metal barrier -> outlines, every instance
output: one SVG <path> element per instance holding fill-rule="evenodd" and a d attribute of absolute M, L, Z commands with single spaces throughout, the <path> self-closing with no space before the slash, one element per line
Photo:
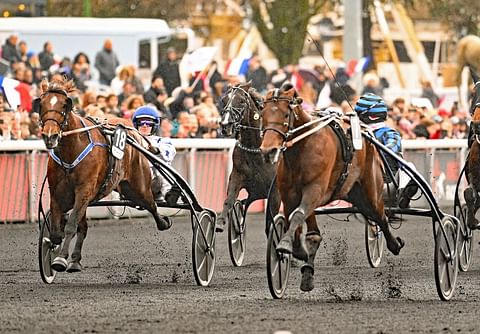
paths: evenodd
<path fill-rule="evenodd" d="M 45 176 L 48 156 L 43 141 L 18 141 L 0 142 L 0 222 L 36 221 L 37 217 L 38 200 L 41 184 Z M 172 139 L 178 152 L 173 164 L 174 168 L 187 180 L 202 205 L 211 208 L 217 212 L 221 211 L 226 194 L 228 178 L 232 167 L 231 155 L 236 141 L 232 139 Z M 466 140 L 404 140 L 402 144 L 404 149 L 404 157 L 415 164 L 420 173 L 429 181 L 440 205 L 452 205 L 455 186 L 459 173 L 466 155 Z M 113 208 L 89 208 L 88 217 L 112 217 Z M 257 212 L 263 211 L 264 205 L 263 201 L 258 201 L 252 206 L 250 211 Z M 133 209 L 126 209 L 128 215 L 133 216 L 146 214 Z M 44 191 L 43 204 L 48 207 L 48 191 Z M 122 209 L 115 209 L 116 214 L 123 213 Z M 246 196 L 245 192 L 240 196 Z"/>

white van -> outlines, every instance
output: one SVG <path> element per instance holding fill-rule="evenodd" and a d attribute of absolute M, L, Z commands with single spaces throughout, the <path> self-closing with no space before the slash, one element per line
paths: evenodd
<path fill-rule="evenodd" d="M 19 35 L 19 41 L 24 40 L 30 50 L 37 54 L 42 51 L 45 42 L 50 41 L 53 45 L 53 52 L 60 57 L 69 57 L 72 61 L 77 53 L 82 52 L 87 54 L 93 67 L 96 53 L 101 50 L 106 39 L 111 39 L 113 43 L 113 49 L 122 65 L 132 64 L 141 69 L 154 70 L 166 54 L 166 49 L 170 46 L 175 46 L 180 57 L 185 51 L 191 51 L 194 36 L 192 30 L 187 28 L 171 29 L 164 20 L 158 19 L 128 18 L 102 18 L 80 17 L 12 17 L 10 18 L 0 18 L 0 41 L 2 45 L 11 34 Z"/>

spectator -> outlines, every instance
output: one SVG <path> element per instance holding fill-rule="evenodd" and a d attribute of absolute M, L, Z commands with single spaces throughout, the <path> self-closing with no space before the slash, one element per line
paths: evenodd
<path fill-rule="evenodd" d="M 55 63 L 53 51 L 53 46 L 51 42 L 48 41 L 44 43 L 43 47 L 43 51 L 39 53 L 38 58 L 39 56 L 40 67 L 42 71 L 49 71 L 50 67 Z"/>
<path fill-rule="evenodd" d="M 192 92 L 192 87 L 183 88 L 179 87 L 174 90 L 170 99 L 170 100 L 165 101 L 165 104 L 169 106 L 170 113 L 174 119 L 178 117 L 177 116 L 181 111 L 185 111 L 189 112 L 194 105 L 193 97 L 190 95 Z"/>
<path fill-rule="evenodd" d="M 201 102 L 198 106 L 194 107 L 195 113 L 198 123 L 198 128 L 197 132 L 199 137 L 204 138 L 217 138 L 217 131 L 219 127 L 220 117 L 219 113 L 214 103 L 212 96 L 207 94 L 206 96 L 202 97 Z"/>
<path fill-rule="evenodd" d="M 150 87 L 143 95 L 146 103 L 151 103 L 157 106 L 157 109 L 159 109 L 157 105 L 157 96 L 161 93 L 166 92 L 164 82 L 162 77 L 158 76 L 153 76 L 151 81 L 151 85 Z"/>
<path fill-rule="evenodd" d="M 369 93 L 371 93 L 377 95 L 383 95 L 383 90 L 381 86 L 380 85 L 380 80 L 377 74 L 373 73 L 374 72 L 369 72 L 364 75 L 363 80 L 364 86 L 363 90 L 361 94 L 362 95 Z"/>
<path fill-rule="evenodd" d="M 208 73 L 209 83 L 209 88 L 210 92 L 213 95 L 216 89 L 216 84 L 221 83 L 223 87 L 223 77 L 218 70 L 218 65 L 216 61 L 213 61 L 210 65 Z"/>
<path fill-rule="evenodd" d="M 263 94 L 267 88 L 268 78 L 266 70 L 261 64 L 260 60 L 258 55 L 254 54 L 249 61 L 248 67 L 248 71 L 246 75 L 246 81 L 252 81 L 252 87 L 256 89 L 259 93 Z"/>
<path fill-rule="evenodd" d="M 112 80 L 110 84 L 110 86 L 112 90 L 116 95 L 120 95 L 122 92 L 124 83 L 129 80 L 130 73 L 128 67 L 126 66 L 118 66 L 116 70 L 116 75 Z"/>
<path fill-rule="evenodd" d="M 115 76 L 115 69 L 119 66 L 119 62 L 117 56 L 113 50 L 112 40 L 108 39 L 104 41 L 103 49 L 96 54 L 95 63 L 95 68 L 97 68 L 100 74 L 100 79 L 99 77 L 100 84 L 107 85 L 109 86 L 112 80 Z"/>
<path fill-rule="evenodd" d="M 18 53 L 17 46 L 18 36 L 16 35 L 10 35 L 3 46 L 2 47 L 2 58 L 6 60 L 12 64 L 12 63 L 16 62 L 21 61 L 21 57 L 19 51 Z"/>
<path fill-rule="evenodd" d="M 30 59 L 33 54 L 34 53 L 28 52 L 28 50 L 27 43 L 24 41 L 20 41 L 18 44 L 18 52 L 20 56 L 20 61 L 31 67 L 30 60 Z"/>
<path fill-rule="evenodd" d="M 29 125 L 30 139 L 40 139 L 41 137 L 40 117 L 39 113 L 34 112 L 30 114 L 30 121 Z"/>
<path fill-rule="evenodd" d="M 81 52 L 74 57 L 71 76 L 75 83 L 75 85 L 80 91 L 84 92 L 88 89 L 86 82 L 91 79 L 90 62 L 88 57 L 85 53 Z"/>
<path fill-rule="evenodd" d="M 144 101 L 143 96 L 139 94 L 131 94 L 127 99 L 125 103 L 125 109 L 123 109 L 123 118 L 131 119 L 133 114 L 134 113 L 136 109 L 145 104 Z"/>
<path fill-rule="evenodd" d="M 181 81 L 179 69 L 179 63 L 177 57 L 177 51 L 172 47 L 167 48 L 167 59 L 159 64 L 159 66 L 154 70 L 153 76 L 159 76 L 163 78 L 166 90 L 169 96 L 171 96 L 175 88 L 181 86 Z"/>
<path fill-rule="evenodd" d="M 119 101 L 117 95 L 113 94 L 109 94 L 106 99 L 106 104 L 105 113 L 107 117 L 121 117 L 121 112 L 119 106 Z"/>
<path fill-rule="evenodd" d="M 122 110 L 122 106 L 124 103 L 128 98 L 130 96 L 133 94 L 135 94 L 135 88 L 134 83 L 128 80 L 123 83 L 123 88 L 122 93 L 118 95 L 118 102 Z"/>
<path fill-rule="evenodd" d="M 421 80 L 422 93 L 421 96 L 423 98 L 427 98 L 431 103 L 433 107 L 437 107 L 439 99 L 438 95 L 434 92 L 431 82 L 427 80 Z"/>
<path fill-rule="evenodd" d="M 88 91 L 84 93 L 82 101 L 82 103 L 81 108 L 84 112 L 89 105 L 93 105 L 97 102 L 96 101 L 97 96 L 95 92 L 91 91 Z"/>

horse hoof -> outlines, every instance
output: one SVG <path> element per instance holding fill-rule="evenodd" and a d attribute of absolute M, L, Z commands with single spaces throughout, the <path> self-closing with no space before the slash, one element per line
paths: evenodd
<path fill-rule="evenodd" d="M 172 221 L 167 217 L 158 217 L 160 218 L 156 221 L 157 227 L 158 230 L 162 231 L 170 229 L 170 228 L 172 225 Z"/>
<path fill-rule="evenodd" d="M 80 263 L 78 262 L 70 262 L 66 270 L 69 273 L 73 273 L 82 271 L 82 267 Z"/>
<path fill-rule="evenodd" d="M 66 259 L 62 257 L 56 257 L 53 261 L 51 265 L 51 268 L 57 272 L 64 272 L 67 268 L 67 266 L 68 264 Z"/>
<path fill-rule="evenodd" d="M 312 267 L 309 265 L 305 265 L 301 268 L 302 276 L 300 290 L 306 292 L 312 291 L 314 288 L 314 274 L 313 276 L 314 271 Z"/>
<path fill-rule="evenodd" d="M 279 243 L 276 248 L 276 251 L 280 253 L 291 254 L 292 252 L 292 246 L 290 241 L 282 239 Z"/>

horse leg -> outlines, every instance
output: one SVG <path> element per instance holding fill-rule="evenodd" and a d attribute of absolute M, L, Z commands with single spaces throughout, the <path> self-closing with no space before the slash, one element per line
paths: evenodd
<path fill-rule="evenodd" d="M 302 277 L 301 281 L 300 290 L 307 292 L 313 290 L 314 286 L 314 262 L 316 254 L 322 240 L 322 238 L 316 222 L 315 215 L 313 214 L 306 219 L 307 223 L 307 229 L 308 229 L 305 240 L 306 247 L 307 253 L 307 260 L 301 268 Z"/>
<path fill-rule="evenodd" d="M 64 237 L 65 236 L 64 231 L 64 224 L 63 220 L 64 218 L 63 213 L 61 207 L 57 203 L 52 197 L 50 207 L 50 239 L 53 244 L 57 245 L 61 244 Z"/>
<path fill-rule="evenodd" d="M 143 193 L 140 188 L 135 188 L 131 186 L 129 182 L 125 181 L 121 181 L 119 185 L 119 189 L 121 194 L 132 201 L 137 205 L 145 209 L 152 214 L 157 226 L 157 229 L 161 231 L 169 229 L 172 225 L 171 221 L 168 217 L 160 216 L 157 211 L 157 206 L 154 200 L 153 193 L 150 189 L 144 189 Z"/>
<path fill-rule="evenodd" d="M 288 253 L 292 253 L 297 258 L 306 262 L 308 261 L 308 253 L 305 241 L 299 238 L 301 230 L 296 231 L 306 219 L 306 218 L 313 214 L 314 210 L 317 206 L 325 204 L 328 199 L 327 194 L 321 189 L 326 189 L 326 186 L 324 187 L 318 184 L 310 184 L 303 189 L 303 193 L 301 198 L 300 205 L 289 214 L 287 222 L 289 227 L 277 246 L 276 250 L 279 252 Z M 309 231 L 314 230 L 312 221 L 310 224 Z M 286 207 L 286 212 L 290 212 Z M 328 194 L 329 197 L 332 194 Z M 314 223 L 316 227 L 316 221 Z"/>
<path fill-rule="evenodd" d="M 393 236 L 390 231 L 387 218 L 384 211 L 382 195 L 382 190 L 378 194 L 374 194 L 374 191 L 365 193 L 359 183 L 356 183 L 352 188 L 349 194 L 349 201 L 355 205 L 366 217 L 378 224 L 386 239 L 387 247 L 394 255 L 398 255 L 405 243 L 401 238 Z"/>
<path fill-rule="evenodd" d="M 85 197 L 77 193 L 75 204 L 72 211 L 69 216 L 68 220 L 65 226 L 65 238 L 61 249 L 58 257 L 55 258 L 52 263 L 52 268 L 58 272 L 62 272 L 66 270 L 68 265 L 67 260 L 69 256 L 69 249 L 71 241 L 75 235 L 77 230 L 78 222 L 85 218 L 89 200 L 85 200 Z"/>
<path fill-rule="evenodd" d="M 81 254 L 82 246 L 87 234 L 88 227 L 86 217 L 85 215 L 78 224 L 76 235 L 77 236 L 75 246 L 71 256 L 71 260 L 69 263 L 66 271 L 70 273 L 74 272 L 78 272 L 82 271 L 82 267 L 80 263 L 81 258 L 82 258 Z"/>
<path fill-rule="evenodd" d="M 467 208 L 467 216 L 466 218 L 468 227 L 473 230 L 480 228 L 480 223 L 478 219 L 476 219 L 475 215 L 479 207 L 478 195 L 476 191 L 473 186 L 469 185 L 464 191 L 464 197 L 466 202 Z"/>
<path fill-rule="evenodd" d="M 242 187 L 239 173 L 232 171 L 229 178 L 227 192 L 227 197 L 225 201 L 224 201 L 222 213 L 218 216 L 216 224 L 216 232 L 223 232 L 224 230 L 225 222 L 228 212 L 232 207 Z"/>

